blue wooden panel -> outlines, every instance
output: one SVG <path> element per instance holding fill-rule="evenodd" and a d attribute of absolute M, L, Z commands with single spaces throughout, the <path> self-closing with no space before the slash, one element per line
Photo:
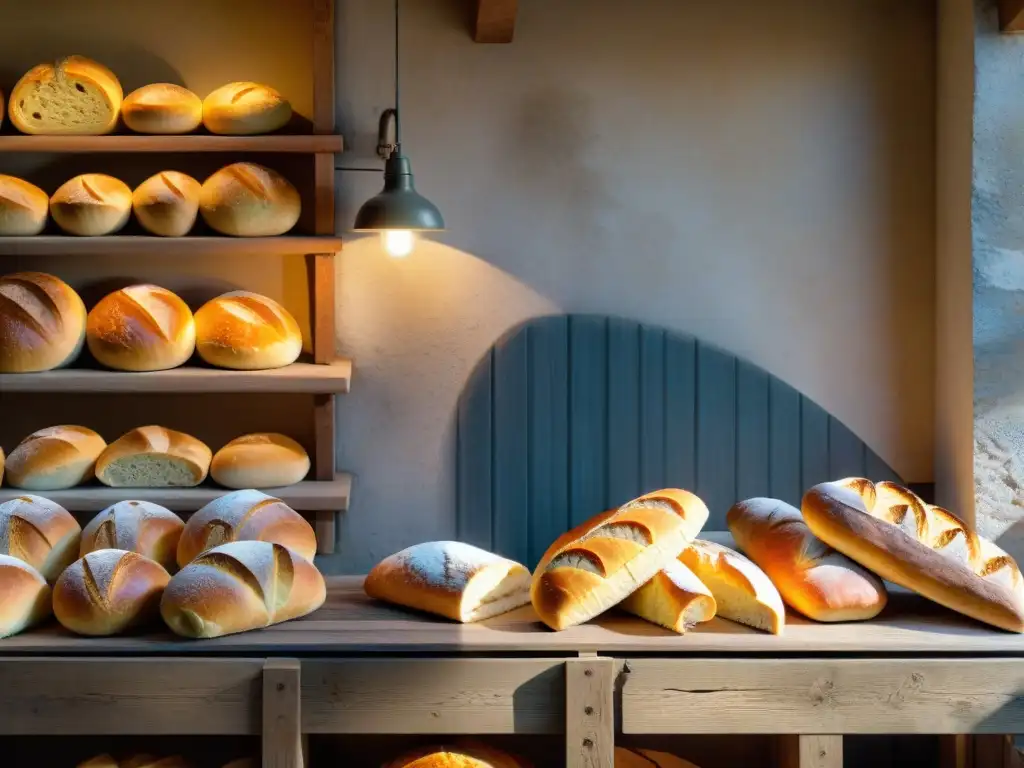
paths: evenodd
<path fill-rule="evenodd" d="M 846 425 L 833 417 L 829 419 L 829 479 L 836 479 L 851 477 L 865 477 L 865 457 L 866 447 Z"/>
<path fill-rule="evenodd" d="M 764 490 L 770 486 L 769 405 L 769 377 L 766 372 L 745 361 L 737 361 L 737 415 L 736 498 L 743 499 L 764 494 Z"/>
<path fill-rule="evenodd" d="M 666 335 L 665 350 L 665 451 L 666 471 L 663 486 L 691 489 L 696 487 L 697 473 L 696 455 L 697 423 L 696 417 L 697 385 L 696 341 L 692 338 Z"/>
<path fill-rule="evenodd" d="M 489 351 L 474 370 L 459 401 L 457 419 L 457 527 L 460 540 L 489 550 L 492 546 L 492 376 L 493 352 Z"/>
<path fill-rule="evenodd" d="M 666 480 L 666 432 L 665 331 L 642 327 L 640 343 L 640 485 L 645 491 L 658 489 Z"/>
<path fill-rule="evenodd" d="M 545 318 L 529 328 L 529 365 L 530 371 L 529 418 L 529 555 L 523 562 L 532 569 L 552 541 L 569 528 L 568 459 L 569 440 L 568 419 L 568 320 L 564 317 Z"/>
<path fill-rule="evenodd" d="M 589 316 L 572 316 L 569 323 L 570 427 L 570 524 L 575 525 L 604 510 L 606 497 L 607 383 L 607 360 L 608 324 L 606 318 Z"/>
<path fill-rule="evenodd" d="M 495 552 L 517 560 L 525 560 L 529 550 L 528 461 L 528 420 L 522 417 L 528 412 L 528 332 L 511 336 L 495 348 L 493 367 L 493 465 L 492 506 L 493 512 L 492 547 Z"/>
<path fill-rule="evenodd" d="M 711 514 L 708 523 L 709 529 L 725 529 L 725 513 L 736 500 L 736 452 L 737 442 L 736 383 L 736 358 L 710 346 L 698 343 L 697 350 L 697 473 L 696 492 L 706 503 Z"/>
<path fill-rule="evenodd" d="M 873 451 L 869 448 L 865 448 L 865 476 L 869 479 L 876 482 L 885 481 L 891 481 L 899 483 L 903 482 L 895 472 Z"/>
<path fill-rule="evenodd" d="M 769 384 L 769 434 L 770 468 L 768 491 L 766 495 L 783 500 L 791 504 L 799 505 L 804 489 L 801 482 L 801 435 L 800 431 L 801 407 L 801 396 L 797 391 L 780 380 L 772 377 Z"/>
<path fill-rule="evenodd" d="M 801 399 L 801 485 L 804 490 L 815 484 L 832 479 L 829 470 L 829 415 L 818 405 L 806 398 Z"/>
<path fill-rule="evenodd" d="M 607 396 L 608 425 L 607 444 L 607 495 L 604 502 L 606 508 L 620 506 L 642 493 L 640 478 L 640 328 L 636 323 L 614 318 L 608 324 Z"/>

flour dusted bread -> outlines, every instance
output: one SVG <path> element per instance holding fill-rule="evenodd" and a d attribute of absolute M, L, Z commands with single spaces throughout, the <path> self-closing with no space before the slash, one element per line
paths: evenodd
<path fill-rule="evenodd" d="M 253 489 L 246 489 L 229 493 L 207 504 L 190 517 L 180 538 L 177 553 L 178 565 L 183 567 L 203 552 L 224 543 L 251 540 L 277 543 L 286 546 L 304 558 L 312 560 L 316 552 L 316 536 L 310 524 L 282 500 Z"/>
<path fill-rule="evenodd" d="M 665 489 L 638 498 L 613 511 L 600 514 L 559 537 L 541 559 L 532 577 L 531 592 L 532 603 L 540 619 L 551 628 L 559 630 L 585 622 L 625 599 L 676 558 L 689 541 L 698 533 L 708 517 L 707 507 L 697 496 L 680 489 Z"/>
<path fill-rule="evenodd" d="M 530 763 L 521 758 L 512 755 L 474 740 L 464 740 L 451 745 L 440 745 L 420 747 L 406 752 L 397 758 L 385 764 L 384 768 L 532 768 Z"/>
<path fill-rule="evenodd" d="M 234 489 L 269 488 L 292 485 L 303 480 L 310 468 L 309 456 L 300 444 L 291 438 L 277 433 L 256 433 L 239 437 L 226 444 L 214 455 L 211 464 L 210 474 L 218 484 Z"/>
<path fill-rule="evenodd" d="M 47 220 L 49 204 L 49 197 L 42 189 L 17 177 L 0 174 L 0 236 L 32 236 L 40 234 L 44 228 Z"/>
<path fill-rule="evenodd" d="M 978 536 L 948 510 L 925 503 L 909 490 L 890 482 L 873 483 L 862 477 L 815 485 L 804 496 L 802 503 L 803 516 L 811 531 L 825 542 L 885 579 L 914 591 L 946 607 L 988 624 L 1013 632 L 1024 632 L 1024 582 L 1016 562 L 993 543 Z"/>
<path fill-rule="evenodd" d="M 86 316 L 85 306 L 76 292 L 59 278 L 41 272 L 19 272 L 0 277 L 0 373 L 19 373 L 51 370 L 71 363 L 78 357 L 85 340 Z"/>
<path fill-rule="evenodd" d="M 50 214 L 54 221 L 65 233 L 78 236 L 100 236 L 112 234 L 123 228 L 130 218 L 132 203 L 132 192 L 124 182 L 106 174 L 90 173 L 77 176 L 64 183 L 51 197 L 49 205 Z"/>
<path fill-rule="evenodd" d="M 203 104 L 201 99 L 191 91 L 179 85 L 166 83 L 155 83 L 143 86 L 130 93 L 123 101 L 121 112 L 123 121 L 130 130 L 145 134 L 186 134 L 196 129 L 202 123 Z"/>
<path fill-rule="evenodd" d="M 787 604 L 809 618 L 823 622 L 835 622 L 865 620 L 875 617 L 886 605 L 887 593 L 881 580 L 813 535 L 797 509 L 779 500 L 766 498 L 753 498 L 736 504 L 727 512 L 727 523 L 734 538 L 742 550 L 765 571 Z"/>
<path fill-rule="evenodd" d="M 108 507 L 93 518 L 83 529 L 80 543 L 79 557 L 100 549 L 117 549 L 141 554 L 158 563 L 169 572 L 177 571 L 176 550 L 184 525 L 180 517 L 164 507 L 147 501 L 135 500 L 124 500 Z"/>
<path fill-rule="evenodd" d="M 96 459 L 107 445 L 98 433 L 85 427 L 72 425 L 62 425 L 39 430 L 26 437 L 12 452 L 6 463 L 8 482 L 11 486 L 24 490 L 39 491 L 66 489 L 87 482 L 93 478 Z"/>
<path fill-rule="evenodd" d="M 529 602 L 530 572 L 519 563 L 465 543 L 450 541 L 437 541 L 417 544 L 387 557 L 371 569 L 364 582 L 364 591 L 371 597 L 436 614 L 460 622 L 474 622 L 508 612 Z"/>
<path fill-rule="evenodd" d="M 165 487 L 192 487 L 202 482 L 207 475 L 212 455 L 210 449 L 198 439 L 184 433 L 157 426 L 144 426 L 130 431 L 109 445 L 97 459 L 95 472 L 98 479 L 107 486 L 122 488 Z"/>
<path fill-rule="evenodd" d="M 43 497 L 26 493 L 0 504 L 0 554 L 12 556 L 32 565 L 51 585 L 60 574 L 77 556 L 81 532 L 79 524 L 69 512 L 59 505 Z"/>
<path fill-rule="evenodd" d="M 10 96 L 8 110 L 11 121 L 20 132 L 31 134 L 99 135 L 112 132 L 117 124 L 123 96 L 122 88 L 116 76 L 105 66 L 84 56 L 72 55 L 53 62 L 44 63 L 32 68 L 15 85 Z"/>
<path fill-rule="evenodd" d="M 97 361 L 111 369 L 137 372 L 163 370 L 180 366 L 188 360 L 195 348 L 195 325 L 193 315 L 185 302 L 172 292 L 157 285 L 142 284 L 128 286 L 105 296 L 89 313 L 87 324 L 87 341 L 90 351 Z"/>
<path fill-rule="evenodd" d="M 196 331 L 196 348 L 203 361 L 218 367 L 241 370 L 257 370 L 281 367 L 294 363 L 302 349 L 301 331 L 293 316 L 281 305 L 268 297 L 245 291 L 233 291 L 212 299 L 201 307 L 195 315 Z"/>
<path fill-rule="evenodd" d="M 306 615 L 318 609 L 326 598 L 325 580 L 312 562 L 281 545 L 264 541 L 235 541 L 207 550 L 186 566 L 171 579 L 161 602 L 161 612 L 165 622 L 174 632 L 185 637 L 208 638 L 260 628 Z"/>
<path fill-rule="evenodd" d="M 132 206 L 136 219 L 142 227 L 152 234 L 167 237 L 182 237 L 190 232 L 197 220 L 201 185 L 196 180 L 186 174 L 175 171 L 164 171 L 150 177 L 137 187 L 132 194 Z"/>
<path fill-rule="evenodd" d="M 785 624 L 785 610 L 782 599 L 777 589 L 765 573 L 754 563 L 734 550 L 713 542 L 696 539 L 683 552 L 679 558 L 710 590 L 715 599 L 717 616 L 775 634 L 782 634 Z"/>
<path fill-rule="evenodd" d="M 716 602 L 707 586 L 702 583 L 691 570 L 677 560 L 672 560 L 650 580 L 620 603 L 619 608 L 646 620 L 682 634 L 697 624 L 711 620 L 716 615 Z"/>
<path fill-rule="evenodd" d="M 294 227 L 300 217 L 301 203 L 299 193 L 291 183 L 276 171 L 254 163 L 241 162 L 229 165 L 212 174 L 203 184 L 200 197 L 200 213 L 210 227 L 221 234 L 233 236 L 275 236 L 284 234 Z"/>
<path fill-rule="evenodd" d="M 644 749 L 621 747 L 616 746 L 614 752 L 614 768 L 699 768 L 694 763 L 665 752 Z"/>
<path fill-rule="evenodd" d="M 17 558 L 9 555 L 0 555 L 0 638 L 11 636 L 39 623 L 51 615 L 51 588 L 36 568 Z"/>
<path fill-rule="evenodd" d="M 203 102 L 203 123 L 211 133 L 230 135 L 248 135 L 270 133 L 288 124 L 292 114 L 291 104 L 270 86 L 248 81 L 241 81 L 227 84 L 211 92 Z"/>

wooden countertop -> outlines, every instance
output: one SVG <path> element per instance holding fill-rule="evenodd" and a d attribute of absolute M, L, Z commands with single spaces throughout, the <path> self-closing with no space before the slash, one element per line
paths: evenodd
<path fill-rule="evenodd" d="M 790 614 L 784 635 L 776 637 L 718 618 L 682 637 L 641 620 L 613 612 L 587 624 L 557 633 L 549 630 L 537 621 L 530 605 L 478 624 L 463 625 L 380 603 L 363 595 L 360 577 L 329 577 L 326 606 L 309 617 L 261 630 L 204 641 L 183 640 L 168 633 L 108 638 L 81 638 L 52 625 L 0 641 L 0 654 L 99 655 L 175 654 L 182 655 L 312 655 L 401 653 L 571 655 L 583 651 L 614 655 L 649 654 L 661 656 L 699 654 L 727 656 L 854 654 L 874 655 L 919 654 L 1007 655 L 1024 656 L 1024 637 L 985 627 L 912 594 L 895 592 L 882 616 L 869 622 L 842 624 L 818 624 Z"/>

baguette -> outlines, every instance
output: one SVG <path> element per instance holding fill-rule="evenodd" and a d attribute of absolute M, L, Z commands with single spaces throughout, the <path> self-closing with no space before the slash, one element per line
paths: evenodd
<path fill-rule="evenodd" d="M 812 532 L 828 544 L 882 577 L 964 615 L 1011 632 L 1024 633 L 1024 582 L 1016 562 L 993 543 L 980 537 L 949 511 L 924 502 L 909 490 L 890 482 L 873 483 L 863 478 L 849 478 L 814 486 L 803 496 L 802 509 L 805 521 Z"/>
<path fill-rule="evenodd" d="M 616 746 L 614 752 L 614 768 L 699 768 L 694 763 L 664 752 Z"/>
<path fill-rule="evenodd" d="M 778 589 L 785 603 L 807 617 L 820 622 L 836 622 L 866 620 L 879 614 L 887 603 L 887 593 L 881 580 L 813 535 L 797 509 L 779 500 L 764 498 L 755 498 L 737 503 L 727 512 L 727 523 L 731 533 L 742 550 L 763 569 Z"/>
<path fill-rule="evenodd" d="M 638 589 L 673 560 L 701 529 L 708 516 L 708 509 L 699 498 L 685 490 L 667 489 L 645 495 L 614 510 L 597 515 L 557 539 L 541 559 L 533 574 L 531 586 L 531 599 L 539 618 L 552 629 L 559 630 L 585 622 L 617 604 Z"/>
<path fill-rule="evenodd" d="M 673 560 L 649 581 L 619 604 L 620 608 L 643 619 L 683 634 L 697 624 L 711 620 L 716 615 L 716 602 L 707 586 L 702 583 L 691 570 L 677 560 Z"/>
<path fill-rule="evenodd" d="M 49 197 L 42 189 L 17 177 L 0 174 L 0 236 L 32 236 L 40 234 L 45 227 L 48 215 Z"/>
<path fill-rule="evenodd" d="M 73 55 L 61 59 L 54 63 L 43 63 L 29 70 L 15 85 L 10 96 L 8 110 L 11 122 L 22 133 L 33 134 L 97 135 L 111 133 L 117 125 L 123 94 L 121 86 L 116 76 L 106 66 L 82 56 Z"/>
<path fill-rule="evenodd" d="M 364 582 L 364 591 L 370 597 L 429 612 L 460 622 L 474 622 L 505 613 L 530 602 L 530 572 L 518 563 L 468 544 L 451 541 L 441 541 L 418 544 L 387 557 L 371 569 Z"/>
<path fill-rule="evenodd" d="M 105 174 L 91 173 L 77 176 L 64 183 L 50 198 L 49 208 L 52 219 L 67 234 L 78 236 L 99 236 L 113 234 L 123 228 L 131 217 L 132 195 L 130 188 L 120 180 Z"/>
<path fill-rule="evenodd" d="M 61 506 L 45 498 L 29 494 L 24 494 L 0 504 L 0 554 L 12 556 L 32 565 L 51 585 L 77 556 L 81 532 L 78 522 Z"/>
<path fill-rule="evenodd" d="M 326 599 L 326 586 L 322 575 L 311 562 L 281 545 L 262 541 L 236 541 L 207 550 L 186 566 L 171 579 L 161 602 L 161 612 L 165 622 L 176 634 L 192 638 L 210 638 L 264 627 L 306 615 L 318 609 Z"/>
<path fill-rule="evenodd" d="M 0 373 L 16 373 L 46 371 L 69 364 L 77 358 L 85 342 L 86 311 L 82 300 L 72 288 L 60 279 L 48 274 L 37 272 L 19 272 L 0 277 L 0 357 Z"/>
<path fill-rule="evenodd" d="M 130 130 L 145 134 L 186 134 L 195 130 L 202 122 L 203 103 L 196 94 L 180 85 L 166 83 L 153 83 L 137 89 L 125 97 L 121 110 L 123 122 Z"/>
<path fill-rule="evenodd" d="M 199 440 L 187 434 L 157 426 L 144 426 L 130 431 L 109 445 L 97 459 L 95 473 L 100 482 L 111 487 L 124 488 L 157 487 L 193 487 L 205 480 L 212 456 L 210 449 Z"/>
<path fill-rule="evenodd" d="M 51 615 L 51 588 L 36 568 L 17 558 L 7 555 L 0 555 L 0 617 L 0 638 L 16 634 L 42 621 Z"/>
<path fill-rule="evenodd" d="M 7 460 L 8 481 L 11 486 L 29 491 L 41 491 L 67 489 L 89 481 L 93 478 L 96 459 L 107 445 L 98 433 L 85 427 L 70 425 L 63 425 L 38 430 L 21 441 Z"/>
<path fill-rule="evenodd" d="M 775 634 L 782 634 L 785 624 L 785 610 L 781 596 L 775 586 L 764 572 L 751 561 L 734 550 L 713 542 L 697 539 L 680 555 L 679 560 L 690 569 L 710 590 L 716 601 L 716 614 L 720 617 Z"/>
<path fill-rule="evenodd" d="M 147 501 L 127 500 L 111 505 L 94 517 L 83 529 L 78 556 L 82 557 L 90 552 L 102 549 L 116 549 L 138 553 L 158 563 L 169 572 L 177 571 L 176 550 L 185 523 L 178 515 L 159 505 Z"/>

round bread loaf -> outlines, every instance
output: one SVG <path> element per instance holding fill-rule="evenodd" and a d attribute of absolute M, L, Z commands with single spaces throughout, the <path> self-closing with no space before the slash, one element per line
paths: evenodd
<path fill-rule="evenodd" d="M 614 752 L 614 768 L 699 768 L 691 762 L 668 753 L 653 750 L 621 747 L 616 746 Z"/>
<path fill-rule="evenodd" d="M 9 112 L 12 123 L 20 132 L 32 134 L 98 135 L 112 132 L 117 125 L 123 94 L 121 86 L 116 76 L 105 66 L 85 57 L 74 55 L 57 61 L 40 64 L 28 71 L 13 88 L 9 102 Z"/>
<path fill-rule="evenodd" d="M 81 531 L 79 524 L 63 507 L 43 497 L 30 494 L 24 494 L 0 504 L 0 554 L 13 556 L 36 568 L 48 582 L 53 583 L 60 574 L 77 556 Z"/>
<path fill-rule="evenodd" d="M 159 286 L 143 284 L 130 286 L 107 295 L 89 312 L 87 324 L 87 340 L 89 349 L 98 362 L 110 368 L 126 371 L 150 371 L 170 369 L 184 364 L 193 353 L 195 345 L 195 323 L 190 309 L 177 295 Z"/>
<path fill-rule="evenodd" d="M 103 483 L 112 487 L 193 487 L 202 482 L 207 474 L 211 458 L 211 451 L 204 443 L 187 434 L 157 426 L 144 426 L 130 431 L 109 445 L 96 461 L 96 477 Z"/>
<path fill-rule="evenodd" d="M 211 133 L 229 135 L 249 135 L 269 133 L 282 127 L 288 123 L 292 114 L 291 104 L 272 87 L 246 81 L 229 83 L 211 92 L 202 103 L 203 123 Z"/>
<path fill-rule="evenodd" d="M 291 230 L 298 221 L 301 210 L 301 201 L 297 190 L 291 183 L 277 172 L 258 164 L 241 162 L 229 165 L 212 174 L 203 184 L 200 199 L 200 212 L 208 225 L 221 234 L 233 236 L 279 236 Z"/>
<path fill-rule="evenodd" d="M 176 549 L 185 523 L 179 516 L 162 506 L 147 501 L 125 500 L 108 507 L 91 520 L 83 529 L 79 551 L 79 557 L 100 549 L 118 549 L 141 554 L 158 563 L 169 572 L 176 570 Z"/>
<path fill-rule="evenodd" d="M 449 746 L 438 745 L 415 748 L 386 764 L 383 768 L 531 768 L 531 764 L 520 758 L 516 757 L 484 744 L 467 740 L 467 742 Z"/>
<path fill-rule="evenodd" d="M 78 236 L 100 236 L 112 234 L 123 228 L 130 218 L 132 202 L 132 193 L 128 186 L 114 177 L 103 174 L 92 173 L 77 176 L 63 184 L 50 199 L 50 214 L 57 225 L 66 233 Z"/>
<path fill-rule="evenodd" d="M 0 601 L 0 638 L 16 634 L 40 622 L 51 615 L 51 589 L 37 569 L 17 558 L 7 555 L 0 555 L 0 593 L 3 597 Z"/>
<path fill-rule="evenodd" d="M 40 272 L 21 272 L 0 277 L 0 373 L 15 373 L 45 371 L 71 363 L 80 353 L 85 338 L 86 316 L 85 306 L 76 292 L 59 278 Z"/>
<path fill-rule="evenodd" d="M 38 430 L 27 437 L 13 450 L 7 461 L 8 483 L 14 487 L 26 490 L 41 491 L 66 489 L 87 482 L 93 478 L 96 459 L 107 445 L 99 434 L 86 427 L 71 425 L 61 425 Z"/>
<path fill-rule="evenodd" d="M 138 186 L 133 193 L 132 202 L 135 217 L 143 228 L 155 235 L 169 237 L 180 237 L 186 235 L 194 226 L 198 213 L 201 185 L 194 179 L 186 174 L 175 171 L 164 171 L 151 177 Z"/>
<path fill-rule="evenodd" d="M 147 134 L 184 134 L 192 132 L 202 123 L 203 104 L 201 99 L 191 91 L 179 85 L 166 83 L 154 83 L 138 88 L 125 98 L 121 110 L 123 122 L 131 131 Z"/>
<path fill-rule="evenodd" d="M 257 433 L 242 436 L 230 441 L 213 456 L 210 471 L 211 476 L 219 484 L 231 489 L 270 488 L 292 485 L 302 481 L 310 470 L 310 459 L 304 448 L 292 438 L 276 433 Z"/>
<path fill-rule="evenodd" d="M 32 236 L 40 234 L 45 227 L 48 214 L 49 198 L 43 190 L 32 184 L 17 177 L 0 174 L 0 236 Z"/>
<path fill-rule="evenodd" d="M 291 364 L 298 358 L 302 348 L 302 336 L 297 322 L 285 308 L 268 297 L 245 291 L 234 291 L 222 295 L 204 304 L 196 313 L 196 349 L 203 360 L 214 366 L 239 370 L 257 370 L 281 367 Z"/>
<path fill-rule="evenodd" d="M 101 549 L 90 553 L 72 563 L 58 578 L 53 590 L 53 611 L 59 622 L 70 631 L 86 636 L 106 636 L 120 633 L 155 619 L 159 611 L 160 599 L 171 575 L 157 563 L 137 553 L 113 549 Z"/>

